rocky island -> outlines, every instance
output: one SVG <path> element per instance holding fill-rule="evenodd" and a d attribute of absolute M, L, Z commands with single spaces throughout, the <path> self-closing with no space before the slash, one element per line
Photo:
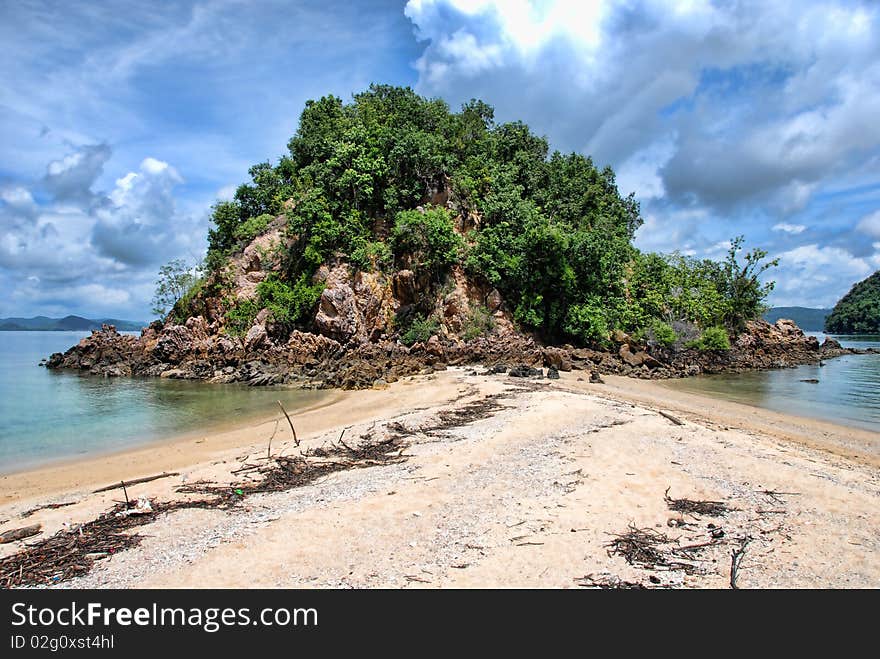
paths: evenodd
<path fill-rule="evenodd" d="M 560 371 L 585 370 L 594 378 L 611 373 L 643 378 L 660 378 L 810 363 L 847 352 L 832 340 L 821 345 L 785 319 L 772 324 L 760 320 L 763 300 L 773 287 L 758 280 L 769 266 L 761 249 L 742 255 L 742 239 L 734 240 L 726 262 L 717 262 L 674 255 L 643 254 L 632 245 L 633 234 L 642 222 L 636 200 L 619 195 L 613 172 L 578 154 L 549 153 L 548 143 L 519 122 L 495 124 L 491 107 L 474 100 L 455 114 L 441 101 L 422 98 L 407 89 L 375 85 L 348 104 L 331 96 L 307 104 L 287 155 L 275 166 L 265 162 L 251 168 L 252 183 L 239 186 L 234 200 L 215 205 L 209 254 L 197 277 L 183 267 L 163 271 L 176 294 L 167 299 L 164 320 L 152 323 L 139 337 L 123 336 L 107 325 L 66 352 L 51 355 L 45 366 L 108 376 L 135 375 L 348 389 L 382 386 L 405 376 L 463 364 L 482 364 L 502 372 L 553 377 Z"/>

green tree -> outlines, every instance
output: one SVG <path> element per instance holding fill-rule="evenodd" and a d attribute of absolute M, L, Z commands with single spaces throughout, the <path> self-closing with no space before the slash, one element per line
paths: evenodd
<path fill-rule="evenodd" d="M 158 316 L 163 317 L 174 308 L 175 304 L 187 295 L 200 279 L 201 267 L 188 265 L 183 259 L 174 259 L 160 267 L 152 304 L 152 311 Z"/>
<path fill-rule="evenodd" d="M 728 306 L 724 325 L 733 330 L 740 330 L 746 321 L 759 317 L 766 309 L 764 302 L 775 286 L 775 282 L 761 283 L 760 276 L 769 269 L 778 266 L 779 259 L 761 263 L 767 256 L 767 251 L 757 248 L 745 254 L 743 263 L 739 263 L 738 254 L 743 249 L 744 237 L 738 236 L 732 240 L 727 257 L 721 266 L 721 289 L 725 295 Z"/>

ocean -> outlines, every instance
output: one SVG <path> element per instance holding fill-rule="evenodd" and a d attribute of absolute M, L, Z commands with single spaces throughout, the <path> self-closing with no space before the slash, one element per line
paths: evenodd
<path fill-rule="evenodd" d="M 90 332 L 19 332 L 1 331 L 0 336 L 0 473 L 9 473 L 55 461 L 107 453 L 147 444 L 183 434 L 220 428 L 234 421 L 269 416 L 277 410 L 277 400 L 281 400 L 289 413 L 316 404 L 326 397 L 326 392 L 278 387 L 252 387 L 234 384 L 223 385 L 154 378 L 104 378 L 50 370 L 38 366 L 41 359 L 73 345 Z"/>
<path fill-rule="evenodd" d="M 277 387 L 265 388 L 152 378 L 105 378 L 48 370 L 37 364 L 53 352 L 66 350 L 89 332 L 0 332 L 0 473 L 8 473 L 56 461 L 107 453 L 144 445 L 188 433 L 205 432 L 236 422 L 274 414 L 279 398 L 290 412 L 317 404 L 328 395 L 324 392 Z M 827 361 L 823 367 L 813 365 L 781 370 L 704 376 L 666 382 L 668 386 L 805 417 L 819 419 L 880 432 L 880 354 L 846 356 Z M 880 347 L 880 336 L 835 336 L 845 347 Z"/>
<path fill-rule="evenodd" d="M 695 393 L 705 394 L 789 414 L 833 422 L 844 425 L 880 432 L 880 354 L 849 355 L 825 361 L 825 366 L 807 365 L 795 368 L 732 374 L 707 375 L 666 382 L 668 386 Z M 865 348 L 872 347 L 880 349 L 880 335 L 862 336 L 834 336 L 844 347 Z M 823 341 L 826 334 L 809 333 Z"/>

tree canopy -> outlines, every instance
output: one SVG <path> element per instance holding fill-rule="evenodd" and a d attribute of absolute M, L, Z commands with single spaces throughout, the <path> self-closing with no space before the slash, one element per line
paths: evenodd
<path fill-rule="evenodd" d="M 551 341 L 602 342 L 615 329 L 636 332 L 681 320 L 701 330 L 721 326 L 735 331 L 745 320 L 759 315 L 769 287 L 759 282 L 765 254 L 759 250 L 746 254 L 743 266 L 737 259 L 743 240 L 735 239 L 727 262 L 719 263 L 674 255 L 641 254 L 631 242 L 642 221 L 635 196 L 621 196 L 612 169 L 598 167 L 589 156 L 551 152 L 546 138 L 533 134 L 523 122 L 495 123 L 493 108 L 475 99 L 454 113 L 443 100 L 422 98 L 409 88 L 374 85 L 347 103 L 332 95 L 307 102 L 285 156 L 275 165 L 260 163 L 250 169 L 251 182 L 240 186 L 233 200 L 215 205 L 208 263 L 215 270 L 274 216 L 284 212 L 293 245 L 283 256 L 283 267 L 266 299 L 276 305 L 296 301 L 284 318 L 291 325 L 309 321 L 308 302 L 318 300 L 309 280 L 322 263 L 338 257 L 361 269 L 405 267 L 423 270 L 439 287 L 451 266 L 460 265 L 470 276 L 498 289 L 521 326 Z"/>
<path fill-rule="evenodd" d="M 825 323 L 825 331 L 840 334 L 880 334 L 880 270 L 854 285 L 850 291 L 837 303 Z"/>

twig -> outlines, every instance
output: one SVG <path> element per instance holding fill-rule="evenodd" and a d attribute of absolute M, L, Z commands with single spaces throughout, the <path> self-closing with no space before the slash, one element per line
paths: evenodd
<path fill-rule="evenodd" d="M 129 498 L 127 494 L 127 490 L 125 486 L 125 482 L 121 481 L 122 488 L 124 492 L 126 509 L 130 508 L 129 507 Z"/>
<path fill-rule="evenodd" d="M 299 447 L 300 442 L 299 441 L 293 424 L 288 414 L 285 409 L 280 400 L 278 400 L 277 403 L 281 409 L 285 416 L 291 429 L 293 436 L 294 441 L 296 446 Z"/>
<path fill-rule="evenodd" d="M 747 545 L 750 543 L 751 539 L 747 537 L 742 539 L 741 544 L 739 548 L 731 552 L 730 589 L 738 589 L 737 581 L 738 579 L 738 572 L 741 561 L 745 553 Z"/>
<path fill-rule="evenodd" d="M 272 433 L 268 441 L 267 452 L 267 460 L 271 459 L 271 447 L 272 441 L 277 431 L 280 420 L 276 419 L 274 428 Z"/>

